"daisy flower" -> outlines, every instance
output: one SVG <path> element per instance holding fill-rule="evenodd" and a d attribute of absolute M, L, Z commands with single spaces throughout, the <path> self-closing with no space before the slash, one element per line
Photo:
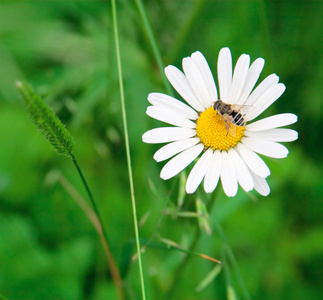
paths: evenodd
<path fill-rule="evenodd" d="M 297 122 L 297 115 L 289 113 L 278 114 L 250 123 L 263 112 L 285 92 L 285 84 L 279 83 L 279 78 L 276 74 L 272 74 L 267 77 L 254 89 L 255 85 L 264 66 L 264 58 L 258 58 L 250 65 L 250 55 L 242 54 L 239 58 L 232 73 L 232 60 L 229 48 L 222 48 L 218 57 L 217 69 L 219 92 L 217 88 L 212 73 L 204 56 L 198 51 L 183 59 L 183 72 L 171 65 L 165 68 L 165 73 L 169 81 L 175 89 L 183 98 L 187 104 L 170 96 L 160 93 L 150 93 L 147 100 L 152 104 L 147 109 L 147 115 L 155 119 L 168 123 L 173 126 L 152 129 L 143 134 L 142 138 L 145 143 L 167 143 L 155 153 L 154 159 L 158 162 L 170 159 L 161 170 L 160 177 L 165 180 L 175 176 L 197 159 L 187 179 L 186 186 L 186 193 L 194 193 L 203 180 L 204 191 L 208 193 L 213 192 L 220 179 L 226 196 L 235 196 L 238 190 L 238 183 L 246 192 L 254 189 L 263 196 L 267 196 L 271 192 L 266 180 L 270 173 L 269 168 L 258 154 L 275 158 L 283 158 L 287 156 L 288 149 L 277 142 L 289 142 L 298 139 L 298 134 L 295 130 L 279 128 Z"/>

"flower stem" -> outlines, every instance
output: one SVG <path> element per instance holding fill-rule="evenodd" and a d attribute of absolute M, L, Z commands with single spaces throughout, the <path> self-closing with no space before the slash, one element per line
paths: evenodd
<path fill-rule="evenodd" d="M 142 1 L 143 0 L 136 0 L 136 4 L 144 27 L 146 31 L 147 36 L 153 52 L 160 72 L 162 76 L 163 81 L 168 94 L 173 96 L 173 91 L 164 73 L 164 66 L 160 52 L 160 51 L 153 33 L 152 27 L 151 26 Z"/>
<path fill-rule="evenodd" d="M 83 184 L 89 197 L 97 219 L 96 229 L 98 230 L 99 236 L 105 252 L 106 254 L 112 278 L 117 290 L 118 296 L 120 300 L 125 299 L 122 287 L 122 280 L 120 274 L 113 257 L 109 248 L 108 237 L 103 225 L 102 219 L 99 212 L 97 207 L 90 189 L 84 176 L 82 171 L 73 154 L 72 155 L 72 159 L 75 166 L 81 178 Z"/>
<path fill-rule="evenodd" d="M 139 269 L 141 286 L 142 295 L 142 299 L 146 300 L 143 272 L 141 256 L 140 242 L 139 237 L 138 223 L 137 219 L 136 206 L 134 188 L 132 171 L 129 141 L 127 124 L 125 103 L 124 94 L 123 82 L 122 77 L 122 71 L 120 54 L 118 32 L 117 24 L 116 1 L 112 0 L 112 14 L 115 42 L 117 60 L 118 74 L 120 93 L 120 97 L 123 123 L 125 138 L 126 153 L 128 169 L 130 187 L 131 197 L 133 216 L 136 244 L 138 260 Z"/>

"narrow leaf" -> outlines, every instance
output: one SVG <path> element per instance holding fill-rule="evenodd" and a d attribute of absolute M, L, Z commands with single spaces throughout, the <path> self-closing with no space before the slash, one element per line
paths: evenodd
<path fill-rule="evenodd" d="M 222 268 L 222 266 L 220 265 L 216 265 L 207 275 L 200 283 L 196 288 L 195 290 L 198 292 L 199 292 L 208 286 L 215 278 L 220 272 Z"/>
<path fill-rule="evenodd" d="M 200 257 L 204 259 L 206 259 L 215 262 L 219 264 L 221 264 L 221 261 L 218 260 L 207 255 L 192 251 L 181 248 L 181 246 L 175 242 L 171 240 L 165 238 L 161 238 L 160 236 L 160 241 L 165 244 L 166 244 L 169 249 L 176 249 L 182 252 Z"/>
<path fill-rule="evenodd" d="M 209 222 L 209 217 L 207 209 L 205 205 L 201 200 L 197 199 L 196 202 L 196 209 L 198 217 L 199 226 L 202 232 L 204 231 L 205 232 L 209 235 L 212 233 L 211 228 Z"/>
<path fill-rule="evenodd" d="M 230 300 L 237 300 L 236 294 L 232 286 L 231 285 L 227 287 L 227 299 Z"/>
<path fill-rule="evenodd" d="M 185 199 L 186 193 L 185 189 L 185 185 L 187 178 L 185 172 L 181 172 L 180 176 L 179 189 L 177 201 L 177 205 L 179 208 L 182 207 L 183 204 Z"/>

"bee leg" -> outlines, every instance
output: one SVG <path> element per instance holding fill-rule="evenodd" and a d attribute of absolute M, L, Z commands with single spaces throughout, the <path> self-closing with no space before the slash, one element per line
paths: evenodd
<path fill-rule="evenodd" d="M 225 122 L 224 123 L 227 131 L 227 135 L 225 136 L 228 136 L 230 129 L 229 125 Z"/>

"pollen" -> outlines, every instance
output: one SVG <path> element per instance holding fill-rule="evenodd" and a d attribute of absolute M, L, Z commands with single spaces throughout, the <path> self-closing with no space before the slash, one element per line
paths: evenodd
<path fill-rule="evenodd" d="M 245 127 L 236 125 L 229 121 L 227 121 L 219 114 L 213 109 L 213 105 L 211 107 L 202 112 L 200 116 L 197 121 L 197 135 L 201 140 L 205 147 L 210 148 L 214 150 L 227 150 L 233 147 L 240 142 L 244 134 Z"/>

